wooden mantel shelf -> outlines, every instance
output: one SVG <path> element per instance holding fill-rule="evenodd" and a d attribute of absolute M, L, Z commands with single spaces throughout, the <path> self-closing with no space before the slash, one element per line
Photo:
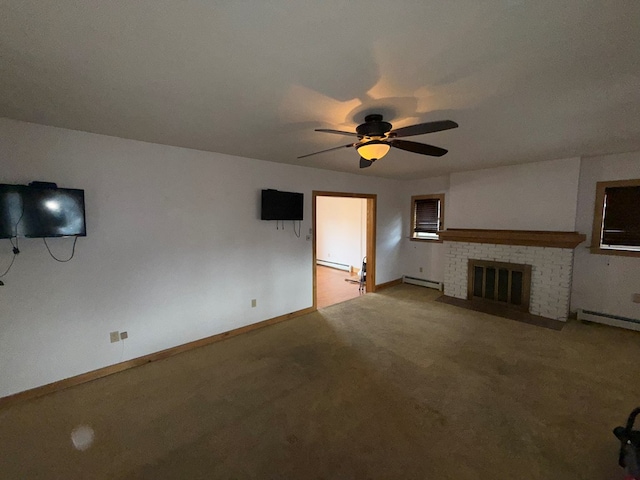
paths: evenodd
<path fill-rule="evenodd" d="M 575 232 L 547 231 L 511 230 L 462 229 L 447 229 L 438 232 L 440 238 L 445 241 L 500 244 L 526 246 L 555 247 L 553 248 L 575 248 L 577 245 L 586 240 L 586 235 Z"/>

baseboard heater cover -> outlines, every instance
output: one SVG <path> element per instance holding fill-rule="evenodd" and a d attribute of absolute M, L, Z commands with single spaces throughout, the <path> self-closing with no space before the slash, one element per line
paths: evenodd
<path fill-rule="evenodd" d="M 323 260 L 318 259 L 317 261 L 316 259 L 316 264 L 332 268 L 343 270 L 349 272 L 350 272 L 350 267 L 349 265 Z"/>
<path fill-rule="evenodd" d="M 587 310 L 577 309 L 577 316 L 578 320 L 583 320 L 595 322 L 617 327 L 640 331 L 640 320 L 609 314 Z"/>
<path fill-rule="evenodd" d="M 424 279 L 408 276 L 403 276 L 403 283 L 405 283 L 422 286 L 438 290 L 443 292 L 443 283 L 435 281 Z"/>

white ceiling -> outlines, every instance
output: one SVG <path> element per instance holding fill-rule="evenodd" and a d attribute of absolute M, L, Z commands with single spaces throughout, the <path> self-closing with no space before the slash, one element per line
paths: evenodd
<path fill-rule="evenodd" d="M 420 178 L 461 170 L 575 156 L 640 150 L 640 2 L 636 0 L 420 0 L 388 2 L 365 0 L 318 1 L 92 0 L 3 0 L 0 24 L 1 55 L 0 114 L 15 119 L 147 141 L 320 168 L 396 178 Z M 443 158 L 426 157 L 395 149 L 368 169 L 359 170 L 356 150 L 344 149 L 299 160 L 296 156 L 348 143 L 351 138 L 312 131 L 316 128 L 355 129 L 367 113 L 382 113 L 395 127 L 448 118 L 461 124 L 458 129 L 410 138 L 450 149 Z"/>

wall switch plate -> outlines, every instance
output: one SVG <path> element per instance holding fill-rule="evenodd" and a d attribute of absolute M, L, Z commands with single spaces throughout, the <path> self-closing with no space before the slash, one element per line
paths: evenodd
<path fill-rule="evenodd" d="M 419 267 L 419 272 L 422 273 L 423 271 L 423 267 Z"/>
<path fill-rule="evenodd" d="M 120 339 L 119 332 L 117 331 L 113 331 L 115 332 L 110 332 L 110 342 L 113 343 L 118 342 Z"/>
<path fill-rule="evenodd" d="M 640 303 L 640 293 L 636 293 L 632 295 L 632 301 L 635 303 Z"/>
<path fill-rule="evenodd" d="M 257 301 L 256 299 L 252 299 L 251 302 L 251 306 L 252 308 L 257 306 Z"/>
<path fill-rule="evenodd" d="M 313 229 L 311 228 L 309 228 L 309 234 L 311 235 L 313 233 Z"/>
<path fill-rule="evenodd" d="M 128 332 L 125 331 L 120 333 L 120 339 L 123 340 L 127 339 L 128 337 Z"/>

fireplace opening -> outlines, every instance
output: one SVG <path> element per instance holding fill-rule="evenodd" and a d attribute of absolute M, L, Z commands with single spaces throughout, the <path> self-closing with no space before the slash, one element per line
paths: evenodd
<path fill-rule="evenodd" d="M 518 264 L 492 261 L 468 259 L 468 286 L 467 299 L 472 300 L 489 302 L 508 306 L 525 312 L 529 312 L 529 306 L 531 279 L 531 265 Z"/>

